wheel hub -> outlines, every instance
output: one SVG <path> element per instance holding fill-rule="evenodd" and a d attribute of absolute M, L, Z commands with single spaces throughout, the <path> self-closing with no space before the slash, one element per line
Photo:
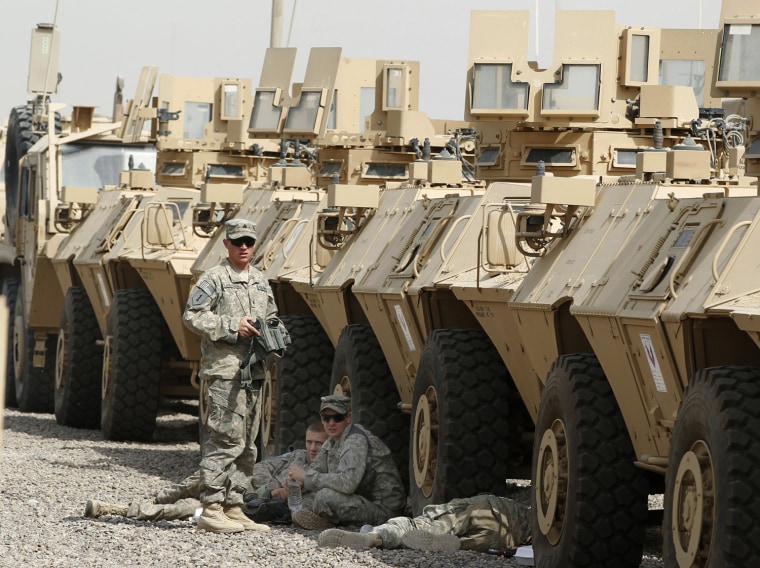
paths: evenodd
<path fill-rule="evenodd" d="M 560 420 L 555 420 L 550 427 L 545 430 L 540 442 L 536 472 L 536 486 L 535 490 L 538 525 L 540 531 L 553 546 L 559 542 L 564 524 L 566 496 L 569 475 L 568 471 L 566 437 L 564 423 Z"/>
<path fill-rule="evenodd" d="M 436 437 L 438 420 L 437 419 L 437 396 L 434 388 L 430 386 L 418 401 L 415 413 L 413 426 L 412 455 L 413 471 L 415 482 L 425 497 L 431 497 L 434 484 L 437 459 L 437 448 Z"/>
<path fill-rule="evenodd" d="M 712 459 L 707 445 L 699 440 L 683 456 L 679 463 L 675 482 L 671 524 L 677 562 L 679 567 L 704 566 L 706 561 L 711 539 L 714 498 L 713 485 Z"/>
<path fill-rule="evenodd" d="M 57 391 L 63 388 L 65 384 L 65 374 L 64 370 L 65 366 L 65 333 L 63 329 L 60 329 L 57 341 L 55 374 L 55 386 Z"/>

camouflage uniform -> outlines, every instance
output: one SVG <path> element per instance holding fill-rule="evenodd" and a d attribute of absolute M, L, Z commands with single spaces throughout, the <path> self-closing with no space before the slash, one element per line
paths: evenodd
<path fill-rule="evenodd" d="M 529 518 L 529 506 L 515 500 L 491 495 L 479 495 L 475 497 L 456 499 L 444 504 L 426 506 L 421 516 L 412 519 L 405 517 L 392 518 L 386 523 L 373 529 L 382 539 L 384 548 L 396 548 L 401 546 L 401 537 L 411 530 L 422 530 L 435 534 L 452 534 L 460 538 L 460 549 L 485 552 L 490 548 L 495 548 L 500 550 L 516 548 L 531 541 L 531 534 Z"/>
<path fill-rule="evenodd" d="M 380 524 L 403 511 L 406 499 L 399 473 L 388 448 L 381 440 L 359 425 L 351 424 L 343 433 L 339 439 L 326 441 L 311 468 L 306 472 L 304 487 L 307 491 L 315 491 L 313 512 L 337 524 Z M 372 450 L 372 462 L 367 466 L 368 440 Z M 365 479 L 365 470 L 371 469 L 372 473 L 369 479 Z"/>
<path fill-rule="evenodd" d="M 145 521 L 171 520 L 186 519 L 192 517 L 201 504 L 198 498 L 200 493 L 200 471 L 192 474 L 180 482 L 162 489 L 152 501 L 134 501 L 129 504 L 125 517 Z M 288 453 L 261 461 L 254 465 L 252 478 L 246 492 L 265 498 L 270 498 L 272 489 L 284 487 L 290 465 L 307 468 L 310 464 L 306 450 L 299 449 Z M 308 506 L 313 500 L 313 496 L 304 493 L 304 503 Z"/>
<path fill-rule="evenodd" d="M 206 505 L 218 503 L 226 507 L 243 505 L 243 493 L 252 475 L 257 453 L 255 442 L 259 427 L 261 408 L 261 381 L 264 377 L 263 367 L 256 365 L 252 371 L 253 389 L 244 389 L 240 380 L 240 364 L 250 349 L 251 339 L 238 337 L 239 320 L 245 315 L 261 320 L 276 318 L 277 309 L 271 287 L 261 272 L 252 266 L 248 267 L 247 272 L 236 270 L 226 258 L 221 264 L 203 273 L 190 294 L 183 319 L 188 327 L 202 336 L 200 377 L 202 384 L 202 392 L 209 392 L 205 401 L 208 409 L 208 418 L 205 427 L 206 438 L 202 441 L 202 456 L 200 470 L 201 501 Z"/>

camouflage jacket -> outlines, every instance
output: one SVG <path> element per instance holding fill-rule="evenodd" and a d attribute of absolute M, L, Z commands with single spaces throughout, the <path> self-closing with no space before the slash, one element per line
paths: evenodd
<path fill-rule="evenodd" d="M 284 487 L 288 474 L 288 468 L 293 465 L 306 469 L 310 467 L 311 463 L 308 458 L 307 450 L 302 449 L 298 449 L 287 453 L 264 460 L 255 464 L 253 470 L 253 476 L 251 481 L 251 485 L 254 493 L 261 498 L 271 498 L 271 490 Z"/>
<path fill-rule="evenodd" d="M 238 338 L 239 321 L 241 317 L 248 316 L 252 319 L 269 319 L 277 317 L 277 308 L 270 285 L 262 273 L 251 265 L 246 273 L 235 270 L 226 258 L 219 265 L 208 270 L 202 274 L 191 291 L 183 316 L 183 321 L 187 327 L 202 336 L 201 347 L 202 352 L 200 378 L 234 378 L 251 346 L 251 339 Z"/>
<path fill-rule="evenodd" d="M 399 473 L 388 447 L 377 437 L 359 425 L 353 424 L 346 429 L 338 440 L 328 439 L 315 459 L 314 463 L 306 474 L 304 488 L 309 491 L 316 491 L 323 488 L 329 488 L 344 494 L 358 494 L 375 503 L 381 503 L 390 510 L 401 512 L 405 505 L 406 497 Z M 373 471 L 365 478 L 365 472 L 369 467 Z M 368 464 L 368 457 L 371 444 L 371 459 Z"/>

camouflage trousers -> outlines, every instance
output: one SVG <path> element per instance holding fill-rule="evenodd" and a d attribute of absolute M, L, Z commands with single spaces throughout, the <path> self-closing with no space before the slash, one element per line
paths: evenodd
<path fill-rule="evenodd" d="M 452 534 L 459 537 L 461 549 L 485 552 L 490 548 L 504 549 L 517 547 L 530 541 L 529 507 L 514 500 L 490 495 L 480 495 L 472 498 L 455 499 L 445 504 L 426 506 L 421 516 L 415 518 L 395 517 L 375 529 L 383 541 L 383 548 L 396 548 L 401 546 L 401 537 L 410 530 L 424 530 L 434 534 Z"/>
<path fill-rule="evenodd" d="M 196 509 L 202 506 L 199 500 L 200 484 L 200 473 L 195 472 L 183 480 L 160 490 L 153 501 L 134 501 L 129 504 L 126 518 L 145 521 L 176 520 L 186 519 L 192 517 Z"/>
<path fill-rule="evenodd" d="M 259 428 L 261 416 L 261 381 L 253 381 L 258 388 L 251 390 L 243 389 L 239 380 L 214 378 L 205 380 L 209 381 L 206 402 L 208 410 L 208 417 L 204 427 L 205 433 L 201 446 L 200 483 L 200 500 L 205 505 L 217 503 L 226 506 L 242 506 L 244 502 L 243 495 L 249 486 L 257 456 L 257 449 L 255 443 Z M 204 385 L 201 392 L 207 392 Z"/>
<path fill-rule="evenodd" d="M 133 502 L 129 504 L 128 510 L 125 516 L 132 519 L 144 521 L 177 520 L 187 519 L 193 516 L 196 509 L 200 508 L 201 504 L 199 500 L 194 498 L 185 498 L 172 503 L 156 503 L 149 501 L 137 502 Z"/>
<path fill-rule="evenodd" d="M 313 512 L 329 519 L 336 524 L 369 524 L 378 525 L 388 520 L 394 512 L 381 504 L 370 501 L 361 495 L 353 494 L 348 495 L 329 488 L 322 488 L 314 494 Z"/>

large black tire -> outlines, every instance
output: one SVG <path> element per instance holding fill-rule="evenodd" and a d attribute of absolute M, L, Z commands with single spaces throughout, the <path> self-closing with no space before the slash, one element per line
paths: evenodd
<path fill-rule="evenodd" d="M 342 394 L 351 397 L 352 421 L 362 425 L 382 440 L 391 451 L 402 479 L 406 483 L 409 417 L 398 409 L 400 396 L 382 350 L 372 329 L 368 324 L 353 324 L 345 327 L 342 331 L 336 347 L 331 374 L 330 391 L 336 394 Z"/>
<path fill-rule="evenodd" d="M 3 281 L 2 290 L 2 294 L 6 303 L 8 316 L 5 380 L 5 407 L 14 407 L 17 405 L 15 389 L 15 377 L 13 348 L 14 344 L 14 335 L 15 307 L 18 291 L 19 282 L 17 278 L 8 278 Z"/>
<path fill-rule="evenodd" d="M 411 454 L 409 458 L 410 501 L 413 514 L 418 516 L 426 505 L 446 502 L 457 497 L 469 497 L 482 493 L 503 494 L 508 466 L 509 442 L 509 400 L 510 396 L 507 371 L 496 350 L 482 331 L 471 329 L 449 329 L 432 331 L 422 352 L 415 385 L 409 442 Z"/>
<path fill-rule="evenodd" d="M 163 320 L 159 309 L 148 291 L 136 289 L 125 289 L 115 292 L 107 319 L 107 336 L 103 362 L 104 368 L 101 407 L 101 427 L 106 440 L 150 441 L 154 433 L 159 404 L 162 350 Z"/>
<path fill-rule="evenodd" d="M 552 568 L 566 568 L 596 566 L 639 567 L 642 558 L 649 486 L 643 471 L 634 466 L 635 456 L 629 435 L 611 388 L 596 358 L 589 354 L 560 356 L 551 367 L 539 406 L 533 457 L 533 547 L 537 566 Z"/>
<path fill-rule="evenodd" d="M 94 311 L 84 287 L 72 287 L 67 290 L 62 311 L 56 358 L 55 403 L 55 414 L 57 423 L 66 426 L 94 429 L 100 427 L 101 405 L 101 387 L 103 356 L 103 348 L 97 343 L 102 337 Z"/>
<path fill-rule="evenodd" d="M 759 566 L 760 562 L 760 481 L 757 474 L 760 464 L 760 369 L 743 367 L 718 367 L 699 371 L 688 386 L 678 412 L 669 455 L 663 521 L 663 559 L 666 566 L 676 568 L 692 567 Z"/>
<path fill-rule="evenodd" d="M 328 337 L 315 317 L 307 315 L 289 315 L 281 318 L 291 337 L 291 343 L 283 358 L 272 356 L 268 362 L 270 387 L 264 398 L 262 435 L 266 440 L 263 451 L 264 455 L 278 455 L 287 451 L 289 446 L 303 449 L 307 425 L 319 419 L 320 397 L 328 393 L 334 349 Z"/>
<path fill-rule="evenodd" d="M 28 328 L 24 306 L 23 282 L 18 292 L 14 310 L 15 318 L 13 326 L 13 347 L 15 392 L 18 409 L 25 412 L 53 413 L 54 406 L 55 357 L 57 338 L 56 334 L 46 334 L 44 353 L 45 362 L 44 367 L 34 367 L 35 335 L 34 329 Z"/>
<path fill-rule="evenodd" d="M 15 231 L 18 205 L 17 200 L 18 195 L 19 161 L 40 137 L 39 133 L 33 131 L 33 107 L 28 105 L 14 107 L 11 111 L 8 122 L 5 158 L 5 168 L 6 224 L 15 241 Z"/>

